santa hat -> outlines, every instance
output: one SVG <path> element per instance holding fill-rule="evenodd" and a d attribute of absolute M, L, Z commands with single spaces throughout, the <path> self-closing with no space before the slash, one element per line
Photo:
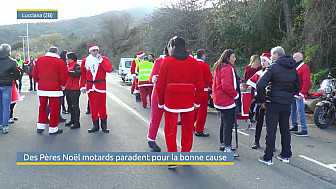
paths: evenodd
<path fill-rule="evenodd" d="M 89 52 L 91 52 L 93 50 L 99 50 L 99 48 L 97 44 L 93 44 L 89 46 Z"/>
<path fill-rule="evenodd" d="M 145 54 L 143 51 L 141 51 L 137 53 L 137 58 L 143 57 Z"/>
<path fill-rule="evenodd" d="M 269 53 L 263 53 L 260 57 L 261 60 L 264 59 L 271 64 L 272 63 L 271 58 L 271 54 Z"/>

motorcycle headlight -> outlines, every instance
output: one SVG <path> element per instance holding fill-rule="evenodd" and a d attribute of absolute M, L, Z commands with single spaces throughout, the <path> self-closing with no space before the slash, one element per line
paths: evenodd
<path fill-rule="evenodd" d="M 332 91 L 332 90 L 331 86 L 327 86 L 325 89 L 326 94 L 330 94 Z"/>

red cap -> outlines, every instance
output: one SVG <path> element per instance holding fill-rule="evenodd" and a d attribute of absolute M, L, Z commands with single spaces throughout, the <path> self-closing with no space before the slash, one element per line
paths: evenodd
<path fill-rule="evenodd" d="M 269 53 L 263 53 L 260 57 L 260 59 L 265 59 L 267 62 L 272 63 L 271 58 L 271 54 Z"/>
<path fill-rule="evenodd" d="M 99 50 L 99 48 L 97 44 L 93 44 L 89 46 L 89 52 L 92 50 L 96 50 L 94 49 Z"/>

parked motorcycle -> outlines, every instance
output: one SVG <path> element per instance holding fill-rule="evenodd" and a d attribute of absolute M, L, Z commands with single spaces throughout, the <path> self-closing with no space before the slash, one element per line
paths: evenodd
<path fill-rule="evenodd" d="M 336 81 L 334 77 L 332 77 L 331 72 L 336 69 L 336 67 L 330 70 L 327 79 L 323 80 L 321 84 L 320 85 L 320 89 L 323 93 L 322 96 L 323 100 L 317 103 L 316 106 L 314 113 L 314 122 L 319 128 L 324 129 L 328 128 L 334 122 L 336 110 L 335 111 L 336 99 Z"/>

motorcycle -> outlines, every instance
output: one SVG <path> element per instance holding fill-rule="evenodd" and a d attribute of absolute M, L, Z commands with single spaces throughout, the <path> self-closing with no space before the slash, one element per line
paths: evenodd
<path fill-rule="evenodd" d="M 335 110 L 336 102 L 336 79 L 331 76 L 331 72 L 336 69 L 336 67 L 330 70 L 327 79 L 323 80 L 321 84 L 320 85 L 320 90 L 323 92 L 322 95 L 323 100 L 317 103 L 314 112 L 314 122 L 319 128 L 324 129 L 328 128 L 334 122 L 335 118 L 336 108 Z"/>

